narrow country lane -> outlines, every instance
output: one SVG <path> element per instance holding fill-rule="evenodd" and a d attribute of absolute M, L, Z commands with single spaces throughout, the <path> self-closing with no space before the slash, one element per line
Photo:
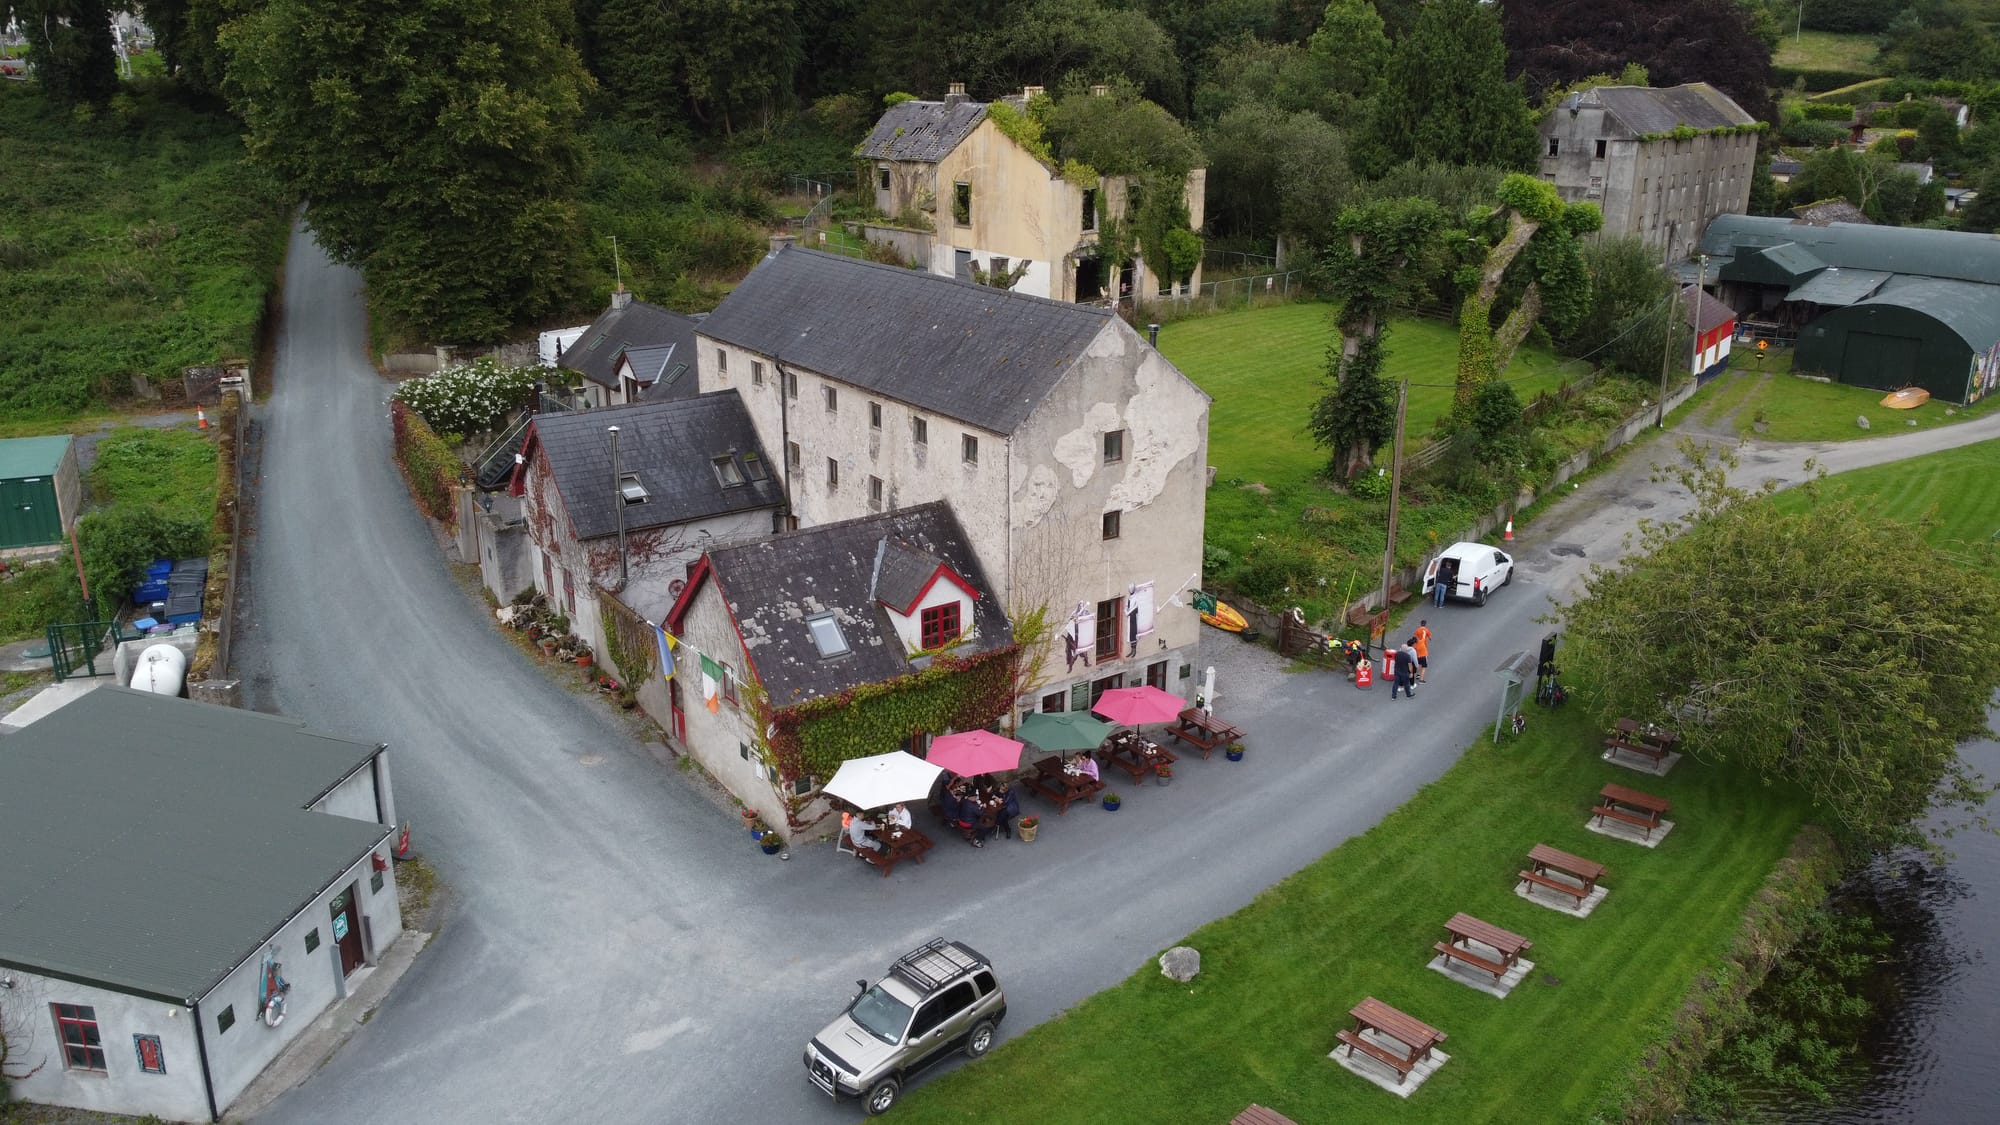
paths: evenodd
<path fill-rule="evenodd" d="M 278 1122 L 852 1121 L 807 1086 L 798 1060 L 805 1039 L 847 1000 L 853 979 L 880 971 L 896 953 L 938 932 L 966 940 L 995 959 L 1010 998 L 1007 1037 L 1120 980 L 1168 945 L 1370 825 L 1447 767 L 1492 714 L 1495 663 L 1540 636 L 1547 595 L 1581 575 L 1586 559 L 1550 551 L 1559 541 L 1586 544 L 1588 561 L 1608 561 L 1635 514 L 1665 514 L 1672 497 L 1611 473 L 1557 510 L 1523 549 L 1524 574 L 1483 610 L 1457 605 L 1428 614 L 1437 633 L 1434 681 L 1417 701 L 1356 692 L 1323 673 L 1287 673 L 1267 651 L 1209 632 L 1201 660 L 1218 668 L 1218 711 L 1250 732 L 1246 762 L 1190 759 L 1172 788 L 1130 789 L 1123 811 L 1047 815 L 1039 842 L 971 850 L 943 840 L 930 861 L 884 879 L 822 843 L 781 862 L 764 856 L 675 769 L 664 766 L 593 698 L 572 693 L 497 632 L 486 608 L 457 586 L 390 462 L 385 383 L 369 367 L 358 274 L 330 264 L 306 232 L 293 233 L 272 399 L 255 411 L 262 453 L 250 585 L 236 666 L 257 706 L 391 744 L 397 804 L 455 896 L 443 930 L 369 1022 L 314 1075 L 259 1117 Z M 1922 436 L 1938 444 L 2000 419 Z"/>

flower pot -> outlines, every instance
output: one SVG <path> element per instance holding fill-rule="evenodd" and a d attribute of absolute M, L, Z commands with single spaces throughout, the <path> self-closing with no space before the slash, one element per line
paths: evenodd
<path fill-rule="evenodd" d="M 589 651 L 585 651 L 578 654 L 576 658 L 576 664 L 581 669 L 590 669 L 594 663 L 594 654 Z"/>
<path fill-rule="evenodd" d="M 765 855 L 775 855 L 780 851 L 783 845 L 775 833 L 769 833 L 761 843 L 761 849 Z"/>
<path fill-rule="evenodd" d="M 1171 774 L 1155 774 L 1156 785 L 1165 786 L 1170 785 L 1174 779 Z"/>
<path fill-rule="evenodd" d="M 1016 825 L 1016 832 L 1019 839 L 1022 843 L 1033 842 L 1039 829 L 1039 823 L 1029 825 Z"/>
<path fill-rule="evenodd" d="M 539 642 L 540 647 L 545 656 L 554 656 L 557 648 L 557 643 L 554 638 L 544 637 Z"/>
<path fill-rule="evenodd" d="M 1114 812 L 1118 811 L 1122 804 L 1122 801 L 1107 798 L 1102 802 L 1102 806 L 1105 810 Z"/>
<path fill-rule="evenodd" d="M 1229 761 L 1236 762 L 1242 761 L 1244 757 L 1244 751 L 1240 750 L 1230 750 L 1226 752 L 1226 756 Z"/>

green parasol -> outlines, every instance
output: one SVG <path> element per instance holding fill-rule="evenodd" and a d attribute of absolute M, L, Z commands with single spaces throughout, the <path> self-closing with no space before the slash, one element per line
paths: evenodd
<path fill-rule="evenodd" d="M 1084 712 L 1035 713 L 1022 722 L 1015 736 L 1045 751 L 1063 752 L 1095 749 L 1117 729 L 1116 725 L 1099 720 Z"/>

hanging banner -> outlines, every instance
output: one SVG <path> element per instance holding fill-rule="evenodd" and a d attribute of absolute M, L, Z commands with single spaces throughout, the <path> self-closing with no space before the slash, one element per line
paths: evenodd
<path fill-rule="evenodd" d="M 700 657 L 702 695 L 706 708 L 713 713 L 720 711 L 718 697 L 720 682 L 723 674 L 721 666 L 706 656 Z"/>
<path fill-rule="evenodd" d="M 661 671 L 663 680 L 671 681 L 675 674 L 675 663 L 672 652 L 680 643 L 662 627 L 656 627 L 656 642 L 661 662 Z"/>
<path fill-rule="evenodd" d="M 1149 581 L 1129 587 L 1129 603 L 1136 622 L 1133 634 L 1135 638 L 1147 636 L 1155 632 L 1155 582 Z"/>

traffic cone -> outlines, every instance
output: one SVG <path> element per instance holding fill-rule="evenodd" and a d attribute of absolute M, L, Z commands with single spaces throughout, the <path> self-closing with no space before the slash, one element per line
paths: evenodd
<path fill-rule="evenodd" d="M 1511 542 L 1514 538 L 1513 527 L 1513 522 L 1510 517 L 1506 523 L 1503 541 Z"/>
<path fill-rule="evenodd" d="M 197 417 L 198 429 L 205 430 L 209 427 L 203 408 L 199 406 L 197 408 Z"/>

